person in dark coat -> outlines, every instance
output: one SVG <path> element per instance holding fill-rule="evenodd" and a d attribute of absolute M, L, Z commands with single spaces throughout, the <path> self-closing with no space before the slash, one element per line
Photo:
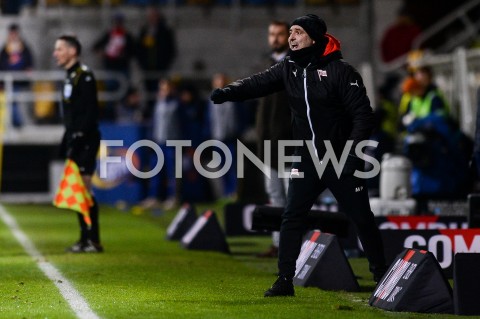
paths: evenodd
<path fill-rule="evenodd" d="M 103 66 L 105 70 L 119 72 L 128 77 L 130 74 L 130 62 L 134 56 L 135 50 L 134 38 L 125 27 L 125 16 L 121 13 L 115 13 L 112 18 L 112 27 L 104 33 L 102 35 L 93 45 L 93 50 L 101 55 Z"/>
<path fill-rule="evenodd" d="M 156 7 L 151 6 L 147 8 L 146 15 L 146 24 L 141 27 L 136 43 L 136 57 L 140 67 L 143 72 L 145 89 L 148 93 L 147 102 L 148 109 L 147 116 L 151 112 L 155 103 L 155 93 L 157 89 L 157 85 L 160 78 L 166 76 L 176 56 L 176 44 L 174 32 L 167 25 L 163 16 Z"/>
<path fill-rule="evenodd" d="M 239 101 L 265 96 L 282 90 L 286 91 L 293 117 L 293 137 L 303 143 L 294 152 L 301 159 L 293 163 L 291 172 L 286 205 L 282 218 L 278 263 L 279 275 L 272 287 L 265 292 L 264 297 L 294 296 L 293 278 L 296 272 L 296 262 L 302 246 L 302 239 L 307 229 L 307 214 L 318 197 L 326 188 L 330 189 L 339 204 L 340 210 L 351 218 L 355 226 L 369 263 L 370 269 L 376 282 L 380 281 L 387 269 L 381 236 L 370 207 L 366 182 L 360 173 L 366 163 L 356 155 L 359 151 L 353 151 L 360 143 L 368 139 L 375 124 L 373 112 L 360 74 L 350 65 L 342 59 L 339 40 L 327 33 L 326 23 L 316 15 L 309 14 L 296 19 L 291 23 L 289 41 L 290 52 L 288 57 L 265 71 L 237 81 L 221 89 L 214 90 L 211 95 L 212 102 L 221 103 L 228 101 Z M 335 167 L 329 160 L 333 157 L 345 159 L 339 173 Z"/>
<path fill-rule="evenodd" d="M 9 72 L 16 71 L 30 71 L 33 67 L 33 58 L 30 48 L 21 36 L 19 24 L 12 24 L 8 27 L 8 31 L 6 41 L 0 53 L 0 71 L 5 71 Z M 31 109 L 28 104 L 16 102 L 12 103 L 12 123 L 15 127 L 19 127 L 25 124 L 30 124 L 32 116 Z M 31 90 L 29 81 L 14 81 L 13 86 L 14 93 L 27 92 Z"/>
<path fill-rule="evenodd" d="M 264 153 L 264 141 L 267 140 L 271 142 L 270 157 L 270 165 L 271 174 L 270 178 L 265 177 L 265 189 L 269 198 L 269 204 L 276 207 L 284 207 L 286 203 L 287 188 L 288 180 L 278 175 L 285 172 L 279 172 L 278 161 L 278 141 L 292 140 L 291 117 L 291 112 L 288 103 L 288 98 L 285 91 L 281 91 L 264 97 L 260 99 L 257 107 L 256 122 L 256 129 L 258 138 L 257 151 L 259 157 L 265 162 Z M 288 52 L 289 23 L 281 21 L 273 21 L 269 24 L 268 31 L 268 42 L 271 52 L 265 64 L 271 66 L 279 62 L 285 58 Z M 268 250 L 258 255 L 258 257 L 278 257 L 279 236 L 279 232 L 272 232 L 272 245 Z M 288 149 L 285 155 L 292 155 L 292 150 Z"/>

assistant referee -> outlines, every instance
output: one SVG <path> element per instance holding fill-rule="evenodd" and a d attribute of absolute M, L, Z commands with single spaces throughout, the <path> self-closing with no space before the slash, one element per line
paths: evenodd
<path fill-rule="evenodd" d="M 84 184 L 91 194 L 94 203 L 90 210 L 91 225 L 90 230 L 83 218 L 82 214 L 78 213 L 78 218 L 80 225 L 80 239 L 66 250 L 73 253 L 89 253 L 102 252 L 104 247 L 100 244 L 99 225 L 99 212 L 97 202 L 91 191 L 91 178 L 96 167 L 96 157 L 100 143 L 100 133 L 98 127 L 98 104 L 96 80 L 91 70 L 86 66 L 80 63 L 81 45 L 77 38 L 71 35 L 62 35 L 56 39 L 53 55 L 58 65 L 67 71 L 62 91 L 62 105 L 64 125 L 66 129 L 62 142 L 62 150 L 65 156 L 75 162 L 79 168 Z"/>

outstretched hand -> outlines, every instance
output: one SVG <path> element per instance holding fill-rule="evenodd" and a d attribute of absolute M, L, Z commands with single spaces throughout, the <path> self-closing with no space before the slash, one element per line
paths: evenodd
<path fill-rule="evenodd" d="M 227 96 L 225 89 L 215 89 L 211 94 L 210 98 L 214 103 L 215 104 L 221 104 L 227 101 L 228 100 L 226 94 Z"/>

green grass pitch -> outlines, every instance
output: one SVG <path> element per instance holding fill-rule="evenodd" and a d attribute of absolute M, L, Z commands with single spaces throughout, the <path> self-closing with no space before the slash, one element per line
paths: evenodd
<path fill-rule="evenodd" d="M 101 254 L 79 255 L 64 253 L 64 249 L 77 239 L 78 233 L 76 217 L 73 212 L 54 208 L 48 205 L 4 205 L 6 209 L 49 262 L 55 265 L 83 296 L 93 310 L 102 318 L 244 318 L 248 319 L 301 318 L 455 318 L 453 315 L 434 315 L 386 312 L 369 306 L 367 302 L 374 287 L 366 260 L 361 258 L 349 260 L 361 286 L 361 292 L 355 293 L 323 291 L 317 288 L 296 287 L 296 297 L 264 298 L 263 293 L 275 280 L 276 260 L 255 258 L 255 254 L 264 250 L 270 245 L 270 237 L 264 236 L 227 238 L 232 255 L 210 252 L 185 250 L 176 242 L 165 240 L 165 230 L 175 215 L 175 210 L 160 214 L 136 210 L 122 211 L 106 206 L 101 207 L 101 233 L 105 252 Z M 34 260 L 26 254 L 7 227 L 0 220 L 0 318 L 76 318 L 74 314 L 55 286 L 37 267 Z M 213 208 L 221 220 L 223 202 L 200 205 L 197 210 Z"/>

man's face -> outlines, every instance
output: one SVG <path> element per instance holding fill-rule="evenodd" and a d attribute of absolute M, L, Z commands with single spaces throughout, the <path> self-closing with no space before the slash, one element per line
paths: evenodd
<path fill-rule="evenodd" d="M 225 87 L 228 83 L 227 82 L 227 78 L 225 74 L 221 73 L 218 73 L 214 75 L 212 79 L 212 88 L 214 89 L 221 88 Z"/>
<path fill-rule="evenodd" d="M 290 35 L 288 39 L 289 45 L 291 50 L 294 51 L 298 50 L 312 46 L 315 42 L 307 33 L 303 28 L 297 25 L 293 25 L 290 29 Z"/>
<path fill-rule="evenodd" d="M 159 86 L 158 95 L 161 97 L 167 97 L 171 94 L 173 90 L 171 82 L 167 80 L 163 79 L 161 81 L 160 79 Z"/>
<path fill-rule="evenodd" d="M 56 61 L 57 65 L 63 68 L 67 69 L 75 63 L 76 59 L 76 52 L 74 48 L 69 45 L 63 40 L 56 40 L 53 55 Z"/>
<path fill-rule="evenodd" d="M 277 52 L 277 53 L 285 51 L 288 47 L 288 32 L 287 28 L 283 25 L 278 25 L 272 24 L 269 26 L 268 33 L 268 41 L 269 45 L 273 52 Z"/>

